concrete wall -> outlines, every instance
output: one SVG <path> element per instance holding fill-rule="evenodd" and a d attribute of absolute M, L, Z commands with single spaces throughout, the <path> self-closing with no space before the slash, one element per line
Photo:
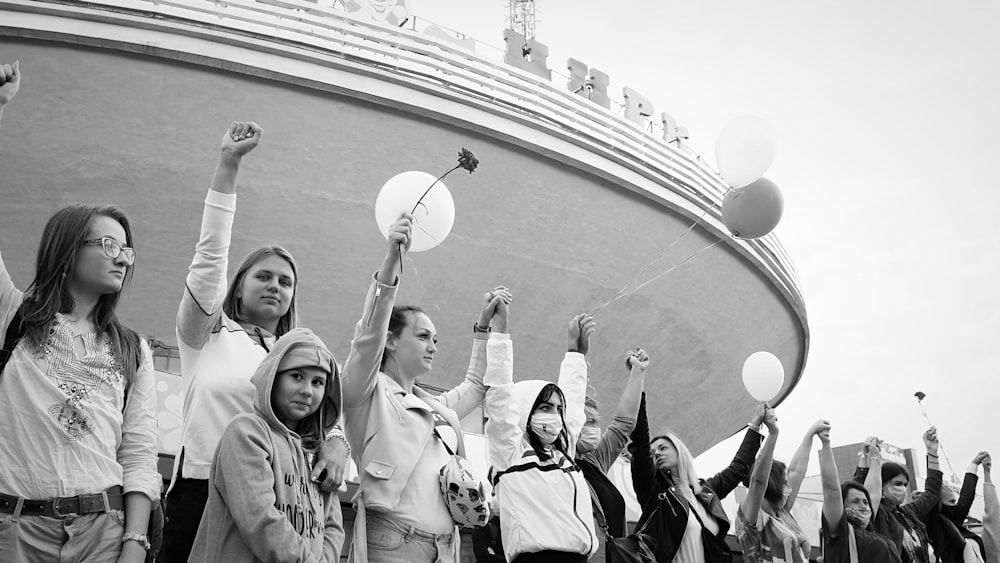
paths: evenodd
<path fill-rule="evenodd" d="M 438 249 L 410 256 L 397 302 L 423 305 L 438 327 L 441 351 L 429 384 L 446 388 L 458 383 L 466 367 L 471 324 L 476 318 L 482 293 L 500 283 L 516 293 L 510 321 L 517 356 L 515 377 L 554 379 L 566 345 L 565 326 L 570 316 L 604 302 L 691 224 L 691 220 L 623 187 L 573 166 L 570 159 L 557 160 L 501 140 L 478 127 L 463 127 L 351 97 L 152 56 L 129 54 L 60 42 L 0 37 L 0 59 L 20 59 L 24 77 L 20 97 L 6 110 L 0 137 L 0 249 L 13 278 L 22 289 L 31 281 L 35 248 L 47 215 L 69 202 L 113 202 L 125 208 L 134 223 L 138 259 L 134 281 L 122 305 L 122 317 L 140 332 L 173 343 L 175 312 L 198 233 L 202 203 L 214 166 L 220 137 L 232 119 L 256 120 L 265 130 L 262 146 L 244 161 L 230 261 L 237 262 L 254 246 L 275 242 L 287 246 L 300 262 L 300 307 L 302 324 L 315 329 L 342 362 L 371 276 L 385 252 L 385 243 L 375 225 L 373 207 L 380 185 L 397 172 L 420 169 L 436 175 L 454 165 L 459 147 L 471 148 L 482 163 L 474 176 L 458 170 L 446 180 L 456 202 L 456 223 L 450 236 Z M 647 382 L 653 426 L 675 428 L 696 454 L 742 427 L 754 406 L 739 378 L 744 358 L 763 349 L 778 355 L 786 368 L 786 394 L 803 369 L 806 343 L 803 326 L 786 300 L 746 257 L 722 243 L 634 295 L 602 310 L 590 358 L 592 380 L 608 422 L 625 376 L 621 361 L 625 348 L 643 345 L 653 358 Z M 678 245 L 654 272 L 660 272 L 717 239 L 697 228 Z"/>

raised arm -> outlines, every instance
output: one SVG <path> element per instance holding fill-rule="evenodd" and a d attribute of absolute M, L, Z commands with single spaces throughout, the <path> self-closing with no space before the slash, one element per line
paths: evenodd
<path fill-rule="evenodd" d="M 348 440 L 355 446 L 354 454 L 356 458 L 362 453 L 359 445 L 363 444 L 373 395 L 388 334 L 388 328 L 397 288 L 395 272 L 401 262 L 403 249 L 409 248 L 412 216 L 405 214 L 390 227 L 387 253 L 381 267 L 377 272 L 367 295 L 361 317 L 356 326 L 349 353 L 343 368 L 342 381 L 343 402 Z"/>
<path fill-rule="evenodd" d="M 11 102 L 19 90 L 21 75 L 19 68 L 19 61 L 16 61 L 12 64 L 6 64 L 0 65 L 0 119 L 1 121 L 5 106 Z"/>
<path fill-rule="evenodd" d="M 984 482 L 983 490 L 984 502 L 983 532 L 982 537 L 987 558 L 986 563 L 1000 563 L 1000 500 L 995 486 L 991 479 L 991 459 L 988 455 L 983 462 Z"/>
<path fill-rule="evenodd" d="M 835 535 L 844 512 L 843 499 L 840 486 L 838 472 L 830 443 L 830 430 L 826 429 L 817 434 L 821 442 L 821 449 L 819 453 L 819 461 L 824 501 L 822 509 L 825 519 L 827 532 Z"/>
<path fill-rule="evenodd" d="M 905 505 L 911 510 L 922 520 L 939 504 L 943 475 L 939 468 L 938 455 L 939 443 L 935 427 L 931 427 L 924 434 L 923 438 L 927 454 L 927 476 L 923 493 L 915 500 Z"/>
<path fill-rule="evenodd" d="M 758 456 L 752 470 L 748 492 L 741 503 L 740 508 L 747 522 L 756 525 L 764 496 L 768 483 L 773 460 L 774 451 L 779 431 L 777 424 L 777 418 L 773 410 L 765 406 L 766 411 L 764 422 L 768 428 L 768 435 Z"/>
<path fill-rule="evenodd" d="M 512 294 L 506 287 L 500 286 L 484 294 L 480 314 L 473 328 L 473 345 L 469 365 L 464 379 L 459 385 L 440 396 L 442 403 L 455 411 L 459 418 L 463 418 L 483 403 L 487 389 L 483 381 L 486 368 L 486 341 L 491 329 L 503 333 L 507 332 L 507 323 L 508 307 L 512 299 Z"/>
<path fill-rule="evenodd" d="M 567 351 L 561 364 L 557 383 L 565 397 L 566 403 L 564 415 L 567 435 L 569 439 L 568 450 L 571 456 L 575 455 L 576 445 L 586 417 L 584 405 L 587 387 L 587 365 L 585 356 L 589 352 L 590 338 L 596 327 L 593 317 L 584 314 L 573 317 L 568 326 L 568 344 Z"/>
<path fill-rule="evenodd" d="M 823 431 L 827 431 L 831 428 L 829 422 L 825 420 L 817 420 L 809 429 L 803 438 L 798 448 L 792 458 L 788 466 L 787 473 L 787 481 L 790 491 L 785 503 L 786 510 L 791 510 L 797 497 L 802 482 L 807 472 L 809 460 L 811 454 L 813 439 L 814 436 Z"/>
<path fill-rule="evenodd" d="M 867 461 L 868 465 L 862 470 L 867 471 L 867 473 L 862 484 L 868 493 L 870 498 L 872 514 L 871 518 L 874 521 L 881 507 L 882 491 L 883 482 L 882 484 L 881 470 L 882 462 L 880 450 L 881 441 L 876 438 L 871 438 L 872 442 L 868 449 L 868 455 L 862 457 Z"/>
<path fill-rule="evenodd" d="M 646 409 L 646 396 L 644 391 L 641 395 L 640 404 L 636 418 L 636 423 L 631 436 L 631 441 L 628 448 L 632 457 L 630 465 L 633 484 L 640 506 L 645 507 L 652 494 L 652 484 L 655 473 L 650 454 L 650 439 Z"/>
<path fill-rule="evenodd" d="M 487 344 L 487 366 L 484 381 L 488 388 L 485 401 L 485 408 L 488 419 L 485 425 L 491 463 L 496 472 L 504 471 L 519 460 L 523 451 L 522 441 L 523 431 L 519 424 L 520 414 L 514 402 L 513 363 L 512 343 L 509 334 L 495 330 L 490 335 Z"/>
<path fill-rule="evenodd" d="M 176 329 L 179 342 L 194 350 L 201 350 L 211 334 L 221 313 L 227 289 L 228 257 L 236 205 L 236 182 L 242 158 L 256 148 L 262 137 L 262 129 L 252 122 L 234 122 L 223 136 L 217 165 L 209 192 L 206 197 L 199 240 L 185 283 L 185 290 L 178 309 Z"/>
<path fill-rule="evenodd" d="M 972 505 L 975 500 L 978 481 L 978 469 L 989 456 L 989 453 L 985 451 L 980 451 L 973 459 L 968 466 L 967 470 L 957 504 L 947 511 L 947 516 L 957 525 L 961 525 L 967 517 Z"/>
<path fill-rule="evenodd" d="M 707 480 L 709 484 L 719 499 L 725 498 L 741 483 L 748 479 L 756 456 L 760 447 L 762 437 L 759 431 L 760 424 L 764 419 L 766 412 L 763 406 L 755 414 L 749 425 L 747 432 L 736 454 L 730 464 L 726 468 Z"/>
<path fill-rule="evenodd" d="M 644 381 L 649 362 L 649 355 L 639 347 L 626 352 L 624 361 L 627 378 L 625 388 L 617 406 L 613 420 L 603 433 L 597 447 L 591 452 L 587 453 L 584 457 L 596 465 L 602 472 L 607 473 L 626 446 L 630 434 L 635 427 L 637 414 L 644 388 Z"/>

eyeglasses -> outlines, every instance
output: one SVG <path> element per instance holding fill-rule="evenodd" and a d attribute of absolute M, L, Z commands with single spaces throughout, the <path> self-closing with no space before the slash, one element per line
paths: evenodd
<path fill-rule="evenodd" d="M 107 236 L 96 239 L 82 241 L 84 245 L 101 245 L 107 257 L 113 259 L 117 259 L 119 255 L 123 256 L 127 265 L 131 265 L 134 263 L 136 254 L 134 248 L 122 246 L 119 242 L 112 238 Z"/>

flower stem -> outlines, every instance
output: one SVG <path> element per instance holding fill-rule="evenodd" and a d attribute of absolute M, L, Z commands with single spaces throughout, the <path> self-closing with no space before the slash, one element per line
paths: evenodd
<path fill-rule="evenodd" d="M 442 180 L 449 174 L 453 171 L 459 168 L 462 165 L 457 165 L 452 168 L 437 178 L 425 191 L 418 200 L 411 211 L 411 214 L 415 213 L 417 208 L 421 203 L 424 198 L 435 185 Z"/>

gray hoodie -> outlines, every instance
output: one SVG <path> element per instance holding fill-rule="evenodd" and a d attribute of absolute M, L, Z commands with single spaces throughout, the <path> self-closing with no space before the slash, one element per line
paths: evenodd
<path fill-rule="evenodd" d="M 209 478 L 209 497 L 190 556 L 189 562 L 338 562 L 344 538 L 343 521 L 337 493 L 322 493 L 310 479 L 311 470 L 303 444 L 303 437 L 318 444 L 335 424 L 341 410 L 341 384 L 336 362 L 322 341 L 307 329 L 294 329 L 281 337 L 258 367 L 251 380 L 255 387 L 254 412 L 236 416 L 225 431 L 215 452 Z M 316 365 L 329 372 L 325 395 L 319 409 L 299 423 L 298 427 L 305 437 L 294 432 L 277 419 L 271 401 L 271 391 L 282 360 L 294 359 L 295 366 Z"/>

